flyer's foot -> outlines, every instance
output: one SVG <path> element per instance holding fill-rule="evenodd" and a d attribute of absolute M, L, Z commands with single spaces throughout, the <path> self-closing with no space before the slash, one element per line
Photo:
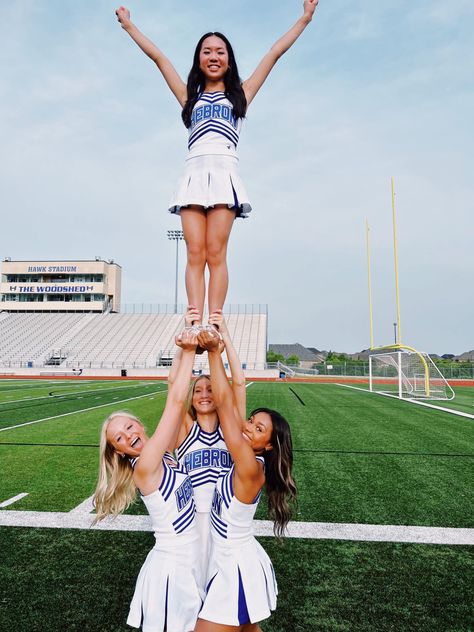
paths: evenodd
<path fill-rule="evenodd" d="M 202 328 L 203 330 L 208 332 L 212 334 L 213 335 L 217 335 L 222 340 L 222 336 L 219 330 L 219 329 L 218 325 L 212 324 L 208 324 Z"/>

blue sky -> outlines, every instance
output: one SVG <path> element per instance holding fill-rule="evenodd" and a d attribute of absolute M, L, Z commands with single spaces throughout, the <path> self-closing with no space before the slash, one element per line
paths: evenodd
<path fill-rule="evenodd" d="M 269 303 L 269 342 L 298 342 L 320 348 L 355 352 L 369 345 L 364 222 L 367 217 L 371 228 L 375 340 L 379 345 L 392 342 L 395 311 L 390 190 L 390 176 L 396 177 L 403 342 L 432 353 L 460 353 L 473 348 L 473 216 L 474 6 L 471 0 L 429 1 L 321 0 L 314 20 L 291 50 L 281 59 L 248 111 L 239 146 L 241 172 L 254 207 L 250 219 L 236 222 L 230 242 L 230 303 Z M 90 2 L 15 0 L 2 8 L 0 111 L 2 123 L 0 257 L 54 259 L 113 258 L 123 266 L 123 297 L 126 302 L 172 303 L 174 294 L 174 244 L 166 240 L 166 231 L 180 225 L 166 210 L 186 154 L 186 130 L 180 121 L 179 108 L 155 67 L 134 45 L 115 20 L 115 4 L 100 0 Z M 233 44 L 242 78 L 247 78 L 268 48 L 300 15 L 302 3 L 289 0 L 279 3 L 154 0 L 129 3 L 133 21 L 168 55 L 184 78 L 188 73 L 196 40 L 207 30 L 223 30 Z M 180 300 L 186 299 L 181 265 Z"/>

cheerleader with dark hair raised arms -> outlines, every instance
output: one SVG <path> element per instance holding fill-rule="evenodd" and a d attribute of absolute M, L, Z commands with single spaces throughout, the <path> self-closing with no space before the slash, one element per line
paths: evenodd
<path fill-rule="evenodd" d="M 259 631 L 258 622 L 268 617 L 276 607 L 277 587 L 272 564 L 267 554 L 253 536 L 253 519 L 263 487 L 268 498 L 269 512 L 274 521 L 274 529 L 277 536 L 283 535 L 291 515 L 290 502 L 296 498 L 296 488 L 292 475 L 292 444 L 289 424 L 278 412 L 265 408 L 255 409 L 245 423 L 236 415 L 232 392 L 221 360 L 222 342 L 217 334 L 205 331 L 198 335 L 199 344 L 208 350 L 213 395 L 227 447 L 234 462 L 230 470 L 222 471 L 215 488 L 211 514 L 213 544 L 209 564 L 205 600 L 194 632 Z"/>
<path fill-rule="evenodd" d="M 250 104 L 279 58 L 291 47 L 312 19 L 318 0 L 304 0 L 303 14 L 297 21 L 271 48 L 248 79 L 241 81 L 231 44 L 223 34 L 211 31 L 202 36 L 196 47 L 191 70 L 186 85 L 169 60 L 130 20 L 130 13 L 124 6 L 117 9 L 116 14 L 121 25 L 142 50 L 154 61 L 182 108 L 182 119 L 189 132 L 188 149 L 185 172 L 175 192 L 168 210 L 180 215 L 187 248 L 186 285 L 188 304 L 196 306 L 200 314 L 204 314 L 205 288 L 205 266 L 209 268 L 208 305 L 210 314 L 224 306 L 228 285 L 228 273 L 226 259 L 228 240 L 235 217 L 246 217 L 251 209 L 247 193 L 238 173 L 237 147 L 242 121 Z"/>

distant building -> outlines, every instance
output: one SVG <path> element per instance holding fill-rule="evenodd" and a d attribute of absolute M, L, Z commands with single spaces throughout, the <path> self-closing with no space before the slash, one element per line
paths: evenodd
<path fill-rule="evenodd" d="M 306 349 L 314 354 L 322 357 L 324 359 L 328 352 L 319 350 L 317 348 L 311 347 L 307 347 Z"/>
<path fill-rule="evenodd" d="M 457 357 L 458 360 L 461 361 L 474 361 L 474 350 L 470 350 L 472 351 L 465 352 Z"/>
<path fill-rule="evenodd" d="M 362 360 L 368 362 L 368 359 L 370 354 L 370 350 L 363 350 L 360 352 L 352 354 L 348 354 L 348 358 L 352 360 Z"/>
<path fill-rule="evenodd" d="M 100 259 L 79 261 L 13 261 L 9 258 L 5 258 L 1 265 L 0 300 L 0 311 L 17 312 L 92 312 L 96 313 L 107 312 L 119 312 L 121 293 L 121 266 L 111 260 L 105 261 Z"/>
<path fill-rule="evenodd" d="M 320 353 L 316 354 L 311 351 L 299 343 L 292 344 L 270 344 L 268 350 L 281 355 L 285 358 L 292 356 L 297 356 L 300 361 L 300 366 L 303 368 L 312 368 L 312 364 L 323 362 L 324 360 L 324 354 Z"/>

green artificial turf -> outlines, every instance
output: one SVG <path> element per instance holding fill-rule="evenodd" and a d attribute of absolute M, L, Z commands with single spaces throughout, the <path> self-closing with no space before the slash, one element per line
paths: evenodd
<path fill-rule="evenodd" d="M 279 586 L 278 606 L 273 616 L 262 624 L 263 632 L 370 631 L 417 630 L 421 632 L 466 631 L 474 629 L 474 549 L 470 547 L 303 540 L 288 540 L 282 545 L 270 538 L 262 538 L 261 542 L 273 561 Z M 2 632 L 71 631 L 104 632 L 128 630 L 125 622 L 138 571 L 153 543 L 153 535 L 146 533 L 95 532 L 75 530 L 0 528 L 0 546 L 3 553 L 0 564 L 0 617 Z"/>
<path fill-rule="evenodd" d="M 299 490 L 298 520 L 315 521 L 474 527 L 474 420 L 335 385 L 272 383 L 255 383 L 248 390 L 248 409 L 264 405 L 281 411 L 291 422 L 294 447 L 294 471 Z M 282 546 L 271 537 L 260 539 L 274 562 L 280 589 L 278 608 L 272 618 L 262 624 L 263 632 L 405 630 L 465 632 L 474 630 L 474 547 L 310 540 L 287 540 Z M 105 417 L 115 410 L 124 408 L 141 418 L 152 433 L 165 405 L 166 383 L 154 382 L 0 382 L 0 428 L 70 412 L 74 414 L 0 432 L 0 502 L 24 491 L 30 495 L 3 510 L 70 511 L 93 492 L 97 476 L 99 431 Z M 0 528 L 0 629 L 5 632 L 66 631 L 123 631 L 136 575 L 153 542 L 153 534 L 22 528 Z M 459 406 L 471 407 L 473 389 L 459 388 Z M 138 501 L 128 513 L 146 513 L 143 504 Z M 267 518 L 263 501 L 256 517 Z M 118 401 L 139 396 L 124 403 Z"/>
<path fill-rule="evenodd" d="M 466 527 L 474 527 L 474 424 L 468 419 L 363 392 L 334 385 L 271 383 L 254 383 L 248 390 L 248 409 L 262 405 L 279 409 L 291 423 L 294 447 L 294 471 L 299 490 L 298 520 Z M 7 475 L 0 478 L 0 501 L 26 491 L 29 495 L 5 510 L 25 509 L 49 511 L 69 511 L 92 493 L 96 484 L 99 431 L 104 418 L 118 408 L 126 408 L 142 419 L 150 432 L 154 429 L 165 404 L 166 384 L 160 383 L 88 382 L 84 390 L 53 404 L 61 410 L 74 411 L 77 406 L 88 408 L 98 400 L 98 408 L 0 432 L 0 459 Z M 118 405 L 113 398 L 123 398 L 123 387 L 128 394 L 145 396 Z M 145 512 L 142 504 L 138 502 L 130 511 L 135 514 Z M 18 424 L 22 418 L 24 402 L 19 402 Z M 256 516 L 266 518 L 264 502 Z M 103 388 L 106 399 L 95 400 Z M 48 392 L 56 392 L 57 388 L 47 385 Z M 35 410 L 41 420 L 43 408 Z M 146 389 L 156 389 L 147 396 Z"/>
<path fill-rule="evenodd" d="M 132 398 L 162 391 L 166 388 L 163 384 L 150 382 L 138 383 L 112 384 L 104 382 L 92 386 L 85 384 L 82 388 L 76 384 L 56 387 L 50 383 L 49 387 L 26 392 L 22 389 L 15 393 L 9 392 L 7 399 L 0 400 L 0 428 L 7 428 L 18 424 L 51 417 L 117 402 L 117 405 L 124 400 L 134 401 Z"/>
<path fill-rule="evenodd" d="M 454 409 L 474 416 L 474 388 L 465 386 L 454 387 L 455 397 L 453 400 L 445 401 L 437 401 L 428 402 L 437 406 Z"/>

